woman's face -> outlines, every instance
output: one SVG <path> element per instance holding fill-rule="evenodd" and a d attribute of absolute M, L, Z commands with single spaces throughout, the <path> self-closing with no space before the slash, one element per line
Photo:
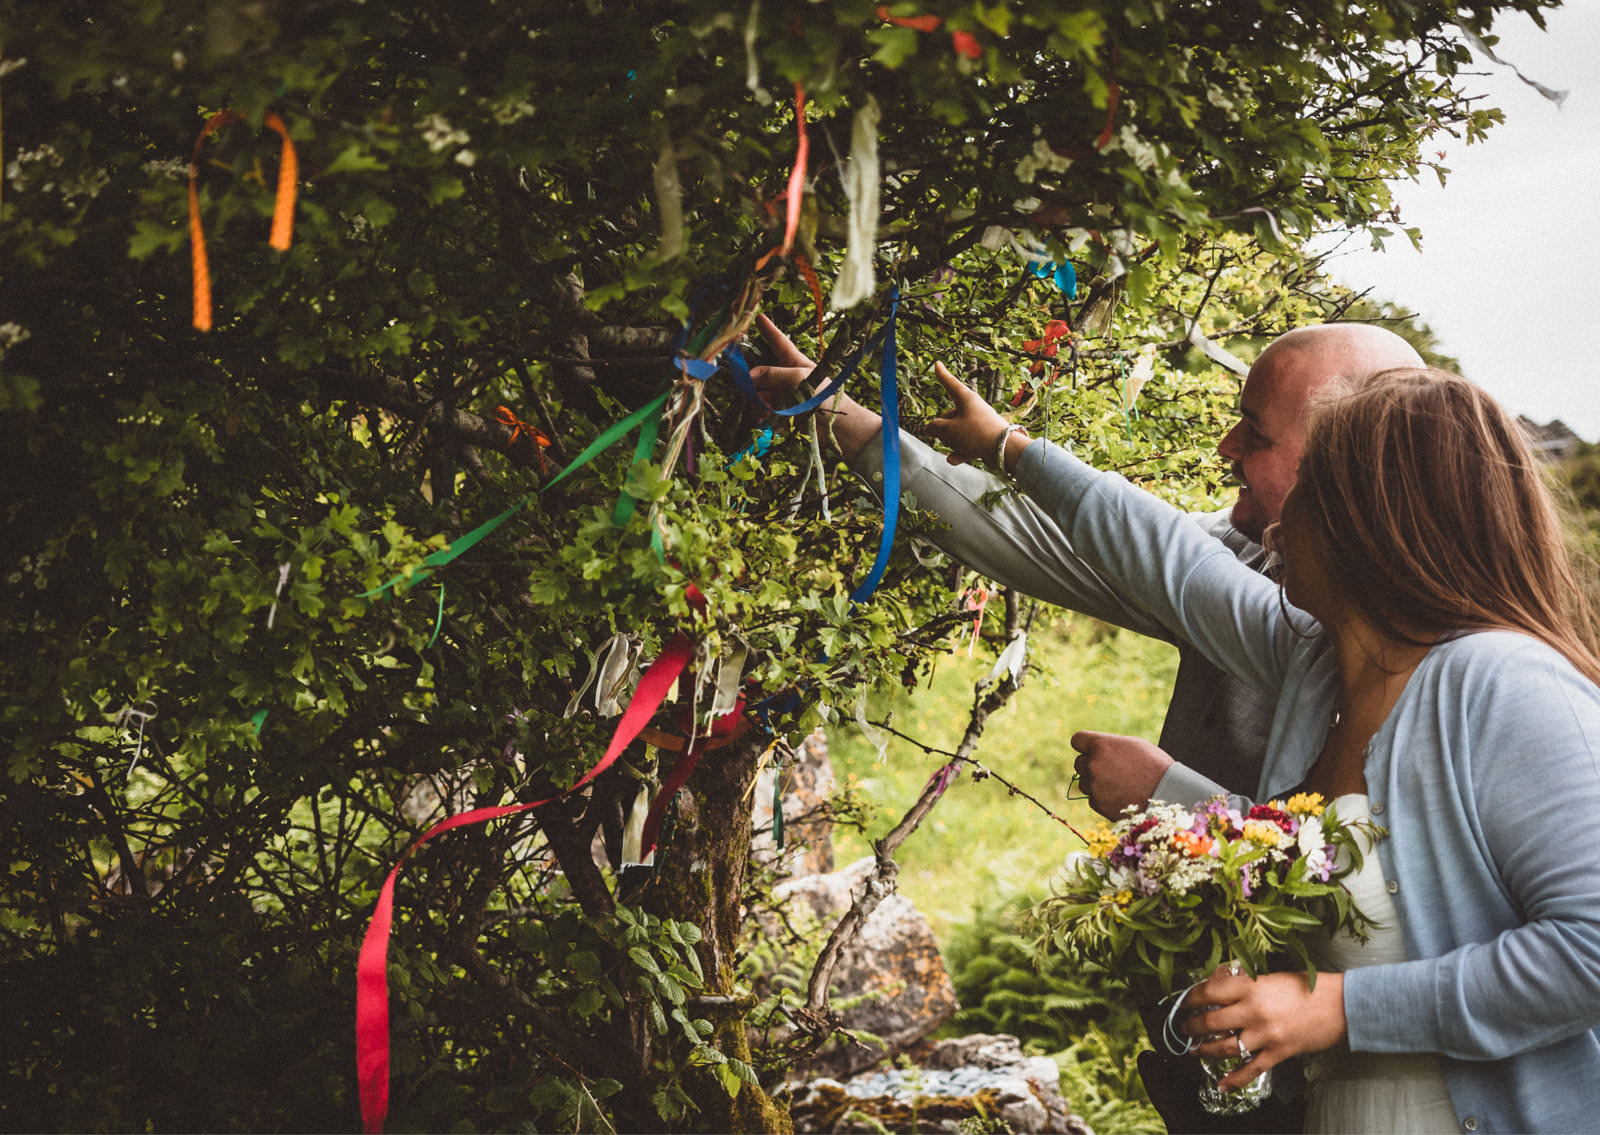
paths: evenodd
<path fill-rule="evenodd" d="M 1331 577 L 1327 569 L 1327 554 L 1319 547 L 1307 516 L 1308 506 L 1297 482 L 1285 496 L 1279 521 L 1267 529 L 1264 537 L 1268 548 L 1276 552 L 1283 560 L 1283 583 L 1285 594 L 1290 603 L 1325 622 L 1333 613 L 1335 605 Z"/>

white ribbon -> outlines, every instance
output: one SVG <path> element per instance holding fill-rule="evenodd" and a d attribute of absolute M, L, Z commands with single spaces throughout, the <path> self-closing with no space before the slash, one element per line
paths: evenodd
<path fill-rule="evenodd" d="M 875 281 L 873 263 L 880 207 L 880 170 L 877 129 L 881 113 L 874 98 L 868 94 L 865 104 L 855 113 L 852 128 L 851 152 L 843 175 L 843 186 L 849 206 L 846 251 L 831 293 L 830 310 L 845 310 L 875 293 Z"/>
<path fill-rule="evenodd" d="M 1213 361 L 1236 374 L 1247 375 L 1249 370 L 1248 365 L 1221 346 L 1207 337 L 1199 328 L 1197 322 L 1191 322 L 1187 335 L 1188 340 Z"/>
<path fill-rule="evenodd" d="M 887 734 L 870 724 L 866 718 L 866 692 L 864 688 L 858 695 L 854 715 L 856 723 L 868 741 L 875 748 L 877 761 L 882 764 L 886 759 L 886 751 L 889 739 Z"/>
<path fill-rule="evenodd" d="M 759 0 L 753 0 L 744 30 L 743 37 L 747 68 L 746 85 L 758 103 L 763 106 L 771 105 L 773 101 L 772 95 L 763 87 L 760 80 L 759 61 L 755 48 L 759 27 Z"/>
<path fill-rule="evenodd" d="M 739 643 L 719 660 L 718 675 L 709 713 L 710 718 L 713 722 L 734 710 L 738 700 L 743 669 L 749 652 L 745 644 Z"/>
<path fill-rule="evenodd" d="M 563 712 L 563 718 L 571 718 L 579 711 L 584 695 L 595 685 L 595 707 L 600 716 L 613 716 L 622 711 L 617 701 L 628 676 L 637 645 L 626 634 L 619 632 L 609 637 L 591 656 L 588 674 L 581 686 L 573 693 Z M 596 686 L 597 674 L 600 682 Z"/>
<path fill-rule="evenodd" d="M 979 690 L 984 689 L 996 682 L 1003 673 L 1008 673 L 1014 686 L 1018 683 L 1025 666 L 1027 643 L 1027 631 L 1018 631 L 1015 637 L 1011 640 L 1000 654 L 991 670 L 978 684 Z"/>
<path fill-rule="evenodd" d="M 1478 36 L 1458 20 L 1456 26 L 1472 49 L 1478 52 L 1497 64 L 1510 68 L 1522 82 L 1532 87 L 1548 100 L 1561 107 L 1568 96 L 1569 91 L 1551 88 L 1528 78 L 1516 66 L 1501 58 Z"/>
<path fill-rule="evenodd" d="M 644 827 L 652 799 L 652 784 L 642 782 L 633 801 L 624 826 L 621 850 L 621 866 L 637 865 L 641 863 L 642 840 Z"/>
<path fill-rule="evenodd" d="M 663 129 L 658 157 L 652 168 L 652 177 L 660 223 L 661 235 L 655 258 L 658 262 L 665 262 L 682 254 L 685 248 L 684 221 L 681 186 L 675 152 L 670 136 Z"/>
<path fill-rule="evenodd" d="M 132 720 L 138 720 L 138 729 L 136 751 L 124 775 L 130 775 L 142 756 L 146 722 L 157 715 L 157 708 L 153 701 L 146 701 L 143 705 L 150 706 L 148 710 L 139 709 L 130 703 L 117 713 L 114 723 L 119 728 L 127 728 Z"/>
<path fill-rule="evenodd" d="M 291 564 L 288 562 L 278 565 L 278 580 L 266 624 L 266 629 L 273 629 L 278 602 L 290 574 Z"/>

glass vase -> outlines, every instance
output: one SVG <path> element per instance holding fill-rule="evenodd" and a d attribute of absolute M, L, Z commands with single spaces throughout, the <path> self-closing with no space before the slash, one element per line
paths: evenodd
<path fill-rule="evenodd" d="M 1272 1074 L 1269 1068 L 1241 1088 L 1231 1091 L 1224 1091 L 1217 1087 L 1219 1079 L 1246 1063 L 1240 1056 L 1232 1056 L 1221 1060 L 1200 1059 L 1205 1075 L 1205 1082 L 1199 1090 L 1199 1099 L 1204 1111 L 1214 1115 L 1241 1115 L 1254 1110 L 1267 1100 L 1272 1090 Z"/>
<path fill-rule="evenodd" d="M 1243 1055 L 1232 1055 L 1219 1060 L 1199 1058 L 1204 1074 L 1204 1080 L 1197 1094 L 1202 1107 L 1207 1113 L 1215 1115 L 1241 1115 L 1253 1111 L 1270 1097 L 1272 1090 L 1272 1074 L 1269 1068 L 1242 1087 L 1231 1091 L 1224 1091 L 1218 1087 L 1219 1080 L 1248 1062 Z M 1213 1004 L 1194 1007 L 1194 1012 L 1202 1012 L 1218 1007 Z M 1208 975 L 1197 975 L 1197 981 Z M 1214 1035 L 1205 1039 L 1220 1039 Z"/>

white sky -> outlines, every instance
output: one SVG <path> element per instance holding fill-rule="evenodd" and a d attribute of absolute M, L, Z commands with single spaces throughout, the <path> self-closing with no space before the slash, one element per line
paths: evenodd
<path fill-rule="evenodd" d="M 1395 190 L 1404 222 L 1422 229 L 1423 249 L 1419 255 L 1403 236 L 1389 241 L 1383 253 L 1372 253 L 1358 237 L 1328 267 L 1345 284 L 1414 311 L 1437 333 L 1443 351 L 1459 359 L 1464 375 L 1488 390 L 1511 411 L 1542 422 L 1558 417 L 1588 442 L 1600 440 L 1600 339 L 1590 333 L 1600 329 L 1600 0 L 1567 0 L 1567 5 L 1546 15 L 1547 33 L 1517 12 L 1498 21 L 1495 54 L 1545 86 L 1571 92 L 1559 109 L 1507 69 L 1486 60 L 1464 84 L 1505 112 L 1505 121 L 1476 146 L 1446 138 L 1440 143 L 1450 175 L 1443 189 L 1430 169 L 1419 183 L 1403 183 Z"/>

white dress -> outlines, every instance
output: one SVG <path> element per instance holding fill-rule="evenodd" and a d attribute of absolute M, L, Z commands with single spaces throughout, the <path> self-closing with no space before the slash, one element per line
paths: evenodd
<path fill-rule="evenodd" d="M 1307 1133 L 1386 1132 L 1409 1135 L 1460 1132 L 1460 1123 L 1450 1100 L 1436 1053 L 1354 1053 L 1342 1044 L 1304 1059 L 1307 1105 L 1304 1128 Z M 1345 931 L 1311 944 L 1311 953 L 1319 971 L 1343 971 L 1370 965 L 1407 961 L 1396 910 L 1388 892 L 1380 861 L 1363 836 L 1359 836 L 1365 853 L 1361 869 L 1344 880 L 1358 908 L 1376 923 L 1364 944 Z M 1366 794 L 1347 794 L 1333 801 L 1338 815 L 1345 822 L 1370 819 Z"/>

